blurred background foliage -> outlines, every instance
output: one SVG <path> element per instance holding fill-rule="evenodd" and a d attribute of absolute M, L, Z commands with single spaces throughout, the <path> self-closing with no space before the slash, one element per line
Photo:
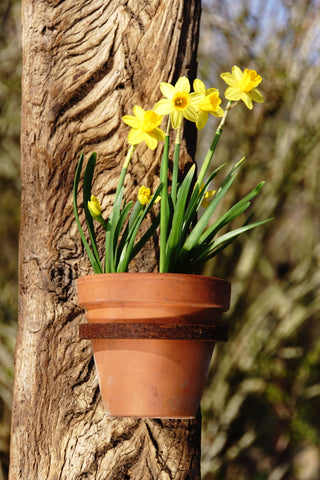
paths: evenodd
<path fill-rule="evenodd" d="M 231 336 L 227 344 L 217 346 L 203 401 L 202 475 L 204 480 L 320 480 L 319 442 L 320 424 L 320 301 L 319 297 L 320 277 L 320 188 L 320 164 L 319 160 L 320 120 L 320 4 L 319 0 L 204 0 L 203 5 L 199 58 L 199 75 L 209 87 L 216 86 L 222 94 L 226 86 L 218 75 L 235 65 L 256 69 L 264 78 L 260 89 L 266 98 L 263 105 L 255 104 L 252 113 L 240 104 L 230 114 L 215 156 L 215 164 L 235 162 L 245 155 L 246 161 L 236 181 L 237 186 L 225 201 L 223 208 L 243 195 L 262 179 L 267 181 L 254 206 L 256 220 L 274 216 L 273 222 L 242 237 L 205 268 L 204 273 L 230 279 L 232 283 L 232 306 L 227 316 Z M 19 169 L 19 131 L 21 66 L 20 33 L 20 1 L 2 0 L 0 4 L 0 226 L 1 244 L 0 267 L 0 480 L 7 478 L 14 349 L 17 313 L 17 270 L 20 190 Z M 218 122 L 212 117 L 209 126 L 199 136 L 198 158 L 200 162 Z"/>
<path fill-rule="evenodd" d="M 206 79 L 207 86 L 217 86 L 223 95 L 225 85 L 218 75 L 236 65 L 256 69 L 264 77 L 260 88 L 265 98 L 264 105 L 255 104 L 252 113 L 243 105 L 236 106 L 230 114 L 216 153 L 216 163 L 235 162 L 245 155 L 246 160 L 227 203 L 236 200 L 262 179 L 267 180 L 262 192 L 255 202 L 254 209 L 256 219 L 275 217 L 272 222 L 241 237 L 205 268 L 205 273 L 230 279 L 232 286 L 232 306 L 228 317 L 230 339 L 226 344 L 218 346 L 202 405 L 203 414 L 202 475 L 204 480 L 319 480 L 320 414 L 320 242 L 320 127 L 320 1 L 300 0 L 259 1 L 205 0 L 203 4 L 201 39 L 199 54 L 199 76 Z M 206 129 L 200 136 L 199 152 L 209 143 Z M 213 118 L 213 128 L 218 123 Z"/>
<path fill-rule="evenodd" d="M 18 236 L 19 228 L 20 194 L 20 148 L 19 144 L 20 128 L 21 41 L 20 26 L 20 2 L 13 0 L 1 0 L 0 5 L 0 237 L 1 241 L 0 256 L 0 480 L 7 478 L 9 446 L 10 420 L 13 380 L 13 364 L 17 319 L 17 303 Z"/>

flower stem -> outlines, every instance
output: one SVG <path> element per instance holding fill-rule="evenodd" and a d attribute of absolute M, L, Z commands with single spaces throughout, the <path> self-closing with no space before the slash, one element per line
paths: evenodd
<path fill-rule="evenodd" d="M 163 186 L 161 196 L 160 223 L 160 248 L 159 271 L 160 273 L 164 273 L 166 270 L 166 250 L 167 244 L 168 226 L 169 214 L 168 191 L 168 166 L 169 144 L 170 122 L 170 116 L 168 122 L 167 129 L 164 142 L 164 149 L 162 158 L 161 162 L 160 175 L 160 182 Z"/>
<path fill-rule="evenodd" d="M 172 184 L 171 195 L 174 206 L 176 202 L 177 193 L 178 175 L 179 171 L 179 167 L 180 147 L 181 131 L 181 127 L 180 125 L 177 129 L 176 134 L 175 145 L 174 158 L 173 167 Z"/>
<path fill-rule="evenodd" d="M 236 102 L 229 101 L 225 110 L 222 118 L 217 129 L 213 140 L 204 160 L 203 164 L 199 173 L 198 179 L 196 184 L 200 187 L 204 181 L 204 179 L 209 167 L 214 153 L 219 140 L 229 112 L 235 106 Z"/>

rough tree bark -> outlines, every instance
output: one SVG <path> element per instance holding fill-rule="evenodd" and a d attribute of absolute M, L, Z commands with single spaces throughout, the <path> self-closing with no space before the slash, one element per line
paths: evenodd
<path fill-rule="evenodd" d="M 200 0 L 77 0 L 22 0 L 23 43 L 22 160 L 22 214 L 20 244 L 20 312 L 16 356 L 16 369 L 12 423 L 10 480 L 135 479 L 200 479 L 200 421 L 122 419 L 106 417 L 102 406 L 89 342 L 78 338 L 78 324 L 84 320 L 82 311 L 77 307 L 76 278 L 90 272 L 75 225 L 72 210 L 72 186 L 77 160 L 81 151 L 87 155 L 93 151 L 99 153 L 94 190 L 107 210 L 111 204 L 126 147 L 126 126 L 120 121 L 123 114 L 130 113 L 134 103 L 150 108 L 160 96 L 159 81 L 176 81 L 180 74 L 187 74 L 191 80 L 195 76 L 200 7 Z M 151 187 L 158 182 L 160 151 L 153 153 L 140 145 L 127 182 L 127 192 L 133 192 L 142 181 Z M 135 263 L 133 269 L 151 271 L 156 267 L 156 247 L 151 241 L 148 252 Z M 190 161 L 190 150 L 185 147 L 185 161 Z"/>

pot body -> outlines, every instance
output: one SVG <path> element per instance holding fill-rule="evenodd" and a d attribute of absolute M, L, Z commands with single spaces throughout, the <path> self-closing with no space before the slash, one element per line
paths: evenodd
<path fill-rule="evenodd" d="M 93 349 L 101 393 L 106 411 L 109 416 L 119 416 L 161 418 L 192 418 L 196 416 L 215 343 L 211 341 L 177 339 L 120 339 L 104 338 L 92 340 Z M 229 308 L 230 294 L 230 285 L 227 281 L 211 277 L 179 274 L 139 273 L 91 274 L 78 280 L 78 304 L 86 309 L 88 323 L 127 323 L 173 325 L 219 325 L 222 313 Z"/>

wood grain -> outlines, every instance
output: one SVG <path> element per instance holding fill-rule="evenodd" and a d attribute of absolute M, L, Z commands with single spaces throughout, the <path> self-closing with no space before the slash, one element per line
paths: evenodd
<path fill-rule="evenodd" d="M 101 0 L 22 0 L 23 58 L 21 147 L 22 153 L 22 213 L 20 243 L 19 320 L 12 425 L 10 480 L 137 479 L 200 479 L 200 419 L 193 421 L 171 420 L 167 421 L 107 418 L 101 403 L 90 343 L 78 338 L 78 326 L 83 320 L 83 312 L 77 307 L 76 278 L 91 271 L 83 251 L 72 213 L 72 185 L 78 157 L 82 151 L 88 156 L 94 150 L 98 155 L 94 189 L 107 213 L 112 203 L 117 181 L 126 150 L 127 127 L 121 121 L 122 114 L 130 114 L 135 103 L 149 109 L 160 98 L 159 81 L 173 82 L 183 73 L 191 79 L 195 76 L 200 8 L 200 2 L 196 0 L 111 1 Z M 152 153 L 140 144 L 128 175 L 126 187 L 129 197 L 136 194 L 137 186 L 143 183 L 153 188 L 157 186 L 161 148 Z M 155 271 L 157 265 L 156 238 L 132 266 L 133 270 Z M 192 160 L 195 142 L 185 145 L 182 166 Z M 104 239 L 99 235 L 100 249 Z"/>

